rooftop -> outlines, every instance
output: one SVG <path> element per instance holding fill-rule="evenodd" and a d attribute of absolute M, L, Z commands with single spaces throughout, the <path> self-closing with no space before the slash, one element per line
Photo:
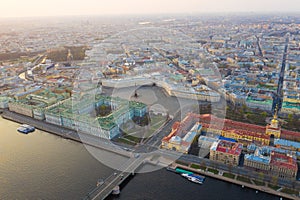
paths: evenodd
<path fill-rule="evenodd" d="M 116 97 L 112 97 L 100 95 L 96 95 L 92 97 L 94 98 L 89 98 L 89 96 L 86 96 L 81 99 L 70 98 L 59 104 L 55 106 L 48 108 L 47 113 L 59 114 L 60 115 L 67 118 L 74 119 L 86 122 L 93 126 L 97 125 L 98 126 L 105 130 L 109 130 L 116 126 L 115 122 L 118 117 L 123 114 L 134 108 L 139 110 L 147 106 L 145 104 L 138 102 L 129 102 L 126 100 Z M 117 104 L 117 109 L 113 110 L 109 115 L 101 117 L 92 117 L 86 112 L 78 112 L 92 105 L 102 101 L 102 102 L 106 101 L 110 103 Z M 80 115 L 76 114 L 80 113 Z"/>
<path fill-rule="evenodd" d="M 286 155 L 278 153 L 272 152 L 271 155 L 271 161 L 270 163 L 275 166 L 283 168 L 286 168 L 297 171 L 298 170 L 298 166 L 296 160 L 292 156 L 288 155 Z"/>
<path fill-rule="evenodd" d="M 211 148 L 211 150 L 218 151 L 218 152 L 222 152 L 234 155 L 240 155 L 242 151 L 243 145 L 239 143 L 230 142 L 228 141 L 221 140 L 218 142 L 214 142 L 214 143 Z"/>
<path fill-rule="evenodd" d="M 201 124 L 197 123 L 197 122 L 199 118 L 201 116 L 193 113 L 188 113 L 186 117 L 180 122 L 176 122 L 173 124 L 171 133 L 167 136 L 161 140 L 167 142 L 173 140 L 172 138 L 176 137 L 180 137 L 181 139 L 181 145 L 184 146 L 189 146 L 193 141 L 198 132 L 201 128 L 202 127 Z"/>
<path fill-rule="evenodd" d="M 246 159 L 244 160 L 250 160 L 256 162 L 262 163 L 265 164 L 269 164 L 270 162 L 270 157 L 268 156 L 259 155 L 251 154 L 246 154 L 244 158 Z"/>
<path fill-rule="evenodd" d="M 193 140 L 197 134 L 197 132 L 191 131 L 189 132 L 184 136 L 182 140 L 186 142 L 191 143 L 193 142 Z"/>
<path fill-rule="evenodd" d="M 300 149 L 300 143 L 298 142 L 292 141 L 281 139 L 274 139 L 274 145 L 278 145 L 283 146 L 293 147 L 295 148 Z"/>
<path fill-rule="evenodd" d="M 227 119 L 222 119 L 210 114 L 204 114 L 203 116 L 202 114 L 200 118 L 201 122 L 206 122 L 209 126 L 216 125 L 220 125 L 221 128 L 224 123 L 224 125 L 223 127 L 228 130 L 229 129 L 239 129 L 248 131 L 252 131 L 255 130 L 255 132 L 261 133 L 265 133 L 265 128 L 266 127 L 262 126 L 251 124 L 240 122 L 235 121 Z M 213 124 L 211 123 L 212 121 L 213 123 Z"/>

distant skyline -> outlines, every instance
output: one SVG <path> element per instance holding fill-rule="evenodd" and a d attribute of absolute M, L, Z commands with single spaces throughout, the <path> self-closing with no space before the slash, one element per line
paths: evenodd
<path fill-rule="evenodd" d="M 183 13 L 196 13 L 219 12 L 300 12 L 300 0 L 187 0 L 183 1 L 181 0 L 177 1 L 173 0 L 50 0 L 1 0 L 0 13 L 0 18 L 11 17 L 23 17 L 46 16 L 58 16 L 81 15 L 110 15 L 133 14 L 154 14 Z"/>

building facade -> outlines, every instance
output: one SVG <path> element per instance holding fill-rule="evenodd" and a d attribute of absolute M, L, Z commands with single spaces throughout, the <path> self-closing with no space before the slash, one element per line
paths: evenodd
<path fill-rule="evenodd" d="M 101 95 L 97 95 L 92 98 L 86 96 L 78 99 L 72 98 L 68 99 L 61 103 L 57 103 L 56 105 L 48 107 L 45 113 L 45 118 L 47 122 L 62 126 L 99 137 L 107 139 L 112 139 L 116 137 L 120 134 L 120 126 L 135 117 L 141 117 L 145 116 L 148 112 L 148 107 L 144 104 L 139 102 L 129 101 L 123 99 L 110 97 Z M 95 112 L 96 108 L 103 105 L 111 108 L 111 112 L 104 116 L 97 116 Z"/>
<path fill-rule="evenodd" d="M 272 152 L 270 157 L 271 159 L 270 164 L 270 168 L 271 174 L 280 178 L 287 179 L 296 179 L 297 174 L 298 170 L 298 167 L 296 159 L 292 156 L 287 154 L 288 155 Z"/>
<path fill-rule="evenodd" d="M 210 149 L 210 154 L 209 159 L 212 160 L 220 162 L 228 165 L 237 166 L 239 165 L 239 162 L 243 146 L 242 144 L 238 143 L 231 142 L 229 141 L 221 140 L 217 142 L 214 142 Z"/>
<path fill-rule="evenodd" d="M 239 122 L 227 119 L 221 119 L 214 116 L 210 114 L 204 114 L 206 115 L 201 115 L 200 120 L 203 127 L 203 130 L 207 132 L 220 135 L 227 138 L 231 138 L 236 140 L 244 144 L 253 142 L 254 141 L 257 143 L 264 145 L 269 145 L 270 141 L 270 136 L 265 134 L 265 127 L 260 126 L 256 125 Z"/>
<path fill-rule="evenodd" d="M 280 138 L 281 133 L 281 129 L 277 117 L 278 108 L 276 107 L 274 116 L 272 120 L 271 119 L 271 123 L 266 126 L 266 135 L 273 136 L 276 138 Z"/>
<path fill-rule="evenodd" d="M 166 149 L 172 150 L 187 154 L 189 151 L 192 143 L 195 137 L 201 132 L 202 126 L 198 121 L 199 121 L 200 115 L 192 114 L 194 113 L 190 113 L 180 122 L 175 122 L 172 127 L 172 130 L 170 134 L 162 139 L 161 144 L 161 148 Z"/>
<path fill-rule="evenodd" d="M 254 153 L 255 154 L 245 154 L 244 159 L 244 166 L 247 167 L 256 169 L 260 170 L 269 171 L 270 169 L 270 156 L 265 156 L 263 150 L 264 149 L 258 148 L 257 147 Z"/>
<path fill-rule="evenodd" d="M 256 148 L 254 152 L 254 153 L 245 154 L 244 159 L 244 166 L 250 168 L 257 170 L 255 171 L 260 171 L 266 174 L 279 177 L 285 179 L 295 179 L 297 175 L 298 169 L 297 161 L 296 156 L 292 156 L 289 151 L 284 150 L 273 147 L 263 146 L 265 147 L 254 147 Z"/>

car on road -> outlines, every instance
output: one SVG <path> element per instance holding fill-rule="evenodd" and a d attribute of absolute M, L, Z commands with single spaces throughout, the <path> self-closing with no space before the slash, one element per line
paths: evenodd
<path fill-rule="evenodd" d="M 130 151 L 130 149 L 126 147 L 123 147 L 124 150 L 129 151 Z"/>

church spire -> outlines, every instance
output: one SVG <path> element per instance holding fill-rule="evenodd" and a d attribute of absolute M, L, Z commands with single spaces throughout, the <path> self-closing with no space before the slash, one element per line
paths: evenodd
<path fill-rule="evenodd" d="M 273 118 L 271 122 L 271 127 L 274 128 L 278 128 L 279 127 L 278 116 L 278 105 L 277 103 L 275 110 L 275 112 Z"/>
<path fill-rule="evenodd" d="M 266 134 L 272 136 L 276 138 L 280 138 L 281 132 L 281 130 L 278 119 L 278 105 L 277 103 L 273 117 L 273 120 L 272 118 L 271 123 L 266 126 Z"/>
<path fill-rule="evenodd" d="M 278 117 L 278 104 L 276 104 L 276 107 L 274 113 L 273 119 L 277 119 Z"/>

